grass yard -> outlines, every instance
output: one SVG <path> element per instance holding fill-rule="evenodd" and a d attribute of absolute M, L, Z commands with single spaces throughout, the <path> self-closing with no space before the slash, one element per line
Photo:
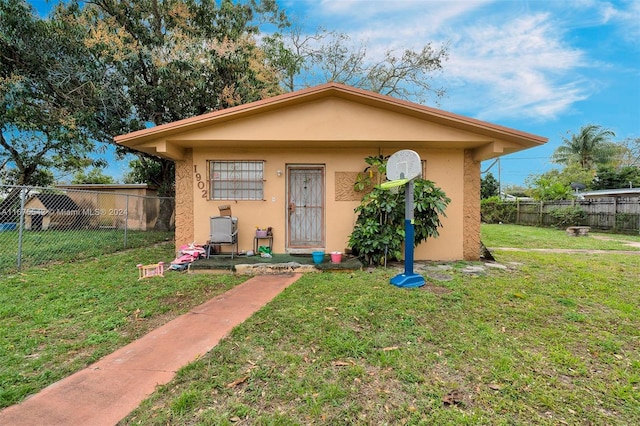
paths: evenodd
<path fill-rule="evenodd" d="M 143 425 L 188 424 L 220 425 L 243 424 L 270 425 L 400 424 L 471 425 L 623 425 L 640 424 L 640 255 L 572 253 L 512 252 L 497 250 L 494 254 L 507 270 L 488 268 L 484 274 L 463 274 L 464 261 L 424 270 L 428 284 L 420 289 L 397 289 L 388 280 L 399 271 L 382 269 L 352 273 L 307 274 L 231 334 L 204 358 L 182 369 L 174 382 L 162 387 L 122 423 Z M 600 249 L 604 247 L 629 249 L 619 243 L 594 239 L 565 237 L 564 231 L 495 225 L 483 227 L 483 240 L 488 247 L 508 246 Z M 607 235 L 631 242 L 637 238 Z"/>
<path fill-rule="evenodd" d="M 47 230 L 45 231 L 25 231 L 23 235 L 22 248 L 22 267 L 24 268 L 56 262 L 67 262 L 85 259 L 119 251 L 124 249 L 125 234 L 123 230 Z M 19 240 L 18 230 L 8 232 L 0 232 L 0 246 L 4 247 L 0 254 L 0 275 L 17 271 L 18 238 Z M 128 231 L 126 235 L 126 248 L 145 247 L 158 242 L 173 240 L 173 232 L 147 231 Z"/>
<path fill-rule="evenodd" d="M 191 275 L 170 271 L 162 278 L 154 278 L 138 281 L 137 263 L 155 263 L 162 260 L 168 262 L 174 258 L 173 244 L 163 244 L 147 248 L 136 249 L 65 264 L 55 264 L 44 267 L 27 269 L 22 273 L 0 276 L 0 408 L 17 403 L 25 397 L 82 368 L 193 307 L 231 288 L 245 279 L 226 275 Z"/>
<path fill-rule="evenodd" d="M 568 237 L 565 231 L 552 228 L 543 228 L 514 225 L 485 225 L 483 227 L 483 242 L 488 247 L 503 247 L 549 249 L 557 248 L 569 249 L 611 250 L 634 251 L 640 251 L 640 236 L 623 235 L 598 232 L 590 232 L 587 237 Z"/>
<path fill-rule="evenodd" d="M 380 424 L 523 425 L 640 425 L 640 254 L 519 252 L 495 250 L 494 255 L 507 269 L 486 268 L 484 273 L 469 274 L 462 272 L 469 262 L 415 265 L 427 278 L 427 285 L 420 289 L 399 289 L 389 284 L 395 268 L 306 275 L 239 327 L 208 354 L 180 371 L 174 381 L 160 388 L 121 424 L 288 425 Z M 135 265 L 173 259 L 172 245 L 166 244 L 40 268 L 0 278 L 0 406 L 7 406 L 79 369 L 194 306 L 238 284 L 244 279 L 226 275 L 188 275 L 169 271 L 165 277 L 139 281 Z M 563 231 L 503 225 L 483 226 L 483 241 L 488 247 L 577 248 L 634 251 L 623 242 L 639 242 L 638 237 L 603 234 L 618 241 L 567 237 Z"/>

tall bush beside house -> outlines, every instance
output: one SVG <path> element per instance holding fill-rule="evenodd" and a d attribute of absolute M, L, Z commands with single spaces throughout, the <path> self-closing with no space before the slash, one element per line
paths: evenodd
<path fill-rule="evenodd" d="M 404 225 L 405 213 L 405 190 L 403 186 L 396 192 L 383 190 L 376 186 L 369 193 L 365 195 L 361 204 L 355 210 L 358 216 L 354 230 L 349 239 L 350 246 L 363 262 L 368 265 L 383 265 L 386 259 L 397 260 L 402 259 L 402 247 L 405 237 Z M 414 193 L 414 230 L 415 234 L 414 245 L 418 245 L 429 237 L 438 237 L 438 227 L 441 227 L 440 216 L 445 214 L 445 210 L 450 200 L 441 189 L 435 186 L 433 182 L 421 179 L 416 179 Z"/>

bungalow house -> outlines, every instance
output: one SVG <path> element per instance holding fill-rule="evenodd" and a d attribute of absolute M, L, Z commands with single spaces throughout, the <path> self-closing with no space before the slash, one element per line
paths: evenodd
<path fill-rule="evenodd" d="M 624 188 L 610 189 L 587 191 L 583 191 L 576 194 L 579 199 L 601 199 L 605 198 L 618 199 L 640 199 L 640 188 L 635 188 L 631 187 L 629 188 Z"/>
<path fill-rule="evenodd" d="M 157 190 L 145 184 L 62 184 L 55 187 L 65 190 L 66 194 L 81 207 L 84 218 L 84 226 L 91 228 L 122 229 L 135 230 L 149 230 L 153 229 L 158 217 L 160 201 L 157 197 Z"/>
<path fill-rule="evenodd" d="M 176 246 L 192 242 L 205 243 L 210 236 L 210 217 L 217 216 L 222 205 L 229 205 L 237 223 L 240 250 L 252 250 L 257 227 L 273 229 L 273 252 L 344 251 L 356 220 L 354 211 L 363 195 L 353 189 L 357 176 L 368 165 L 363 161 L 368 156 L 390 155 L 399 150 L 410 149 L 417 152 L 423 162 L 423 177 L 435 182 L 452 200 L 447 208 L 439 238 L 428 240 L 415 249 L 415 260 L 477 260 L 480 255 L 480 161 L 544 144 L 546 138 L 344 85 L 330 83 L 115 137 L 115 142 L 143 152 L 174 160 L 176 165 Z"/>
<path fill-rule="evenodd" d="M 75 229 L 80 218 L 80 208 L 71 198 L 63 194 L 57 194 L 45 193 L 32 195 L 25 203 L 25 229 L 35 231 L 54 229 Z"/>

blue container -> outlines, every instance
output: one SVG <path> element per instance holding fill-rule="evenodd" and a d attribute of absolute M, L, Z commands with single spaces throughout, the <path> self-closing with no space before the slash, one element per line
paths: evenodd
<path fill-rule="evenodd" d="M 16 226 L 17 224 L 13 222 L 8 222 L 6 223 L 0 223 L 0 232 L 5 231 L 12 231 L 16 230 Z"/>
<path fill-rule="evenodd" d="M 317 265 L 322 263 L 323 262 L 325 253 L 322 251 L 313 251 L 312 254 L 313 262 Z"/>

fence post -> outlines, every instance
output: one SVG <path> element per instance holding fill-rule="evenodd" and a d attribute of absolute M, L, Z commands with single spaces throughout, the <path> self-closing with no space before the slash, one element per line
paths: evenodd
<path fill-rule="evenodd" d="M 518 199 L 516 199 L 516 208 L 517 206 L 516 213 L 516 224 L 519 225 L 520 225 L 520 200 Z"/>
<path fill-rule="evenodd" d="M 127 246 L 127 241 L 128 221 L 128 214 L 129 196 L 127 193 L 125 200 L 125 217 L 124 224 L 125 222 L 124 229 L 124 247 L 126 250 Z"/>
<path fill-rule="evenodd" d="M 542 201 L 540 201 L 539 216 L 539 226 L 542 226 L 543 224 L 543 206 L 544 202 Z"/>
<path fill-rule="evenodd" d="M 20 193 L 20 209 L 19 230 L 18 241 L 17 264 L 17 268 L 19 272 L 21 270 L 23 242 L 24 219 L 25 213 L 26 187 L 22 187 Z"/>

